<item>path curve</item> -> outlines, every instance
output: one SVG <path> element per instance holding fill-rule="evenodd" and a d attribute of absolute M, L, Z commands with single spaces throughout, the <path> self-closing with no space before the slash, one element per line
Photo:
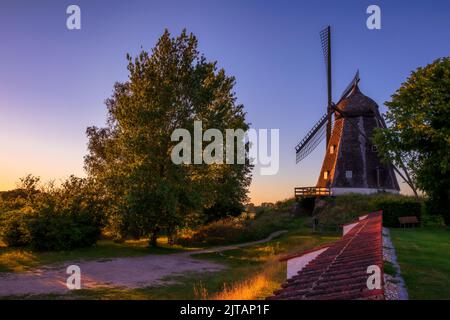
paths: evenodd
<path fill-rule="evenodd" d="M 83 290 L 108 286 L 134 288 L 168 284 L 172 282 L 166 277 L 181 275 L 188 272 L 213 272 L 222 270 L 226 266 L 215 262 L 197 259 L 190 256 L 195 254 L 221 252 L 258 244 L 270 241 L 288 231 L 284 230 L 272 233 L 266 238 L 261 240 L 239 244 L 165 255 L 148 255 L 136 257 L 130 257 L 95 260 L 67 261 L 63 263 L 50 265 L 22 273 L 0 273 L 0 296 L 11 296 L 54 293 L 61 294 L 70 292 L 66 285 L 67 276 L 66 270 L 69 265 L 78 265 L 81 270 L 81 283 Z"/>
<path fill-rule="evenodd" d="M 282 231 L 277 231 L 270 234 L 267 238 L 255 241 L 226 246 L 216 247 L 188 252 L 182 253 L 190 255 L 194 254 L 200 254 L 207 253 L 222 252 L 226 251 L 254 245 L 263 243 L 268 242 L 278 237 L 283 234 L 288 232 L 288 230 L 280 230 Z"/>

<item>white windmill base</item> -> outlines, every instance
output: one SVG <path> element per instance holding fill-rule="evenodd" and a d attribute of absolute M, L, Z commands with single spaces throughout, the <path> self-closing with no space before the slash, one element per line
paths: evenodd
<path fill-rule="evenodd" d="M 331 195 L 333 196 L 351 193 L 366 194 L 372 194 L 376 193 L 385 192 L 394 194 L 398 194 L 399 192 L 398 190 L 392 189 L 388 189 L 368 188 L 338 188 L 334 187 L 336 188 L 331 188 Z"/>

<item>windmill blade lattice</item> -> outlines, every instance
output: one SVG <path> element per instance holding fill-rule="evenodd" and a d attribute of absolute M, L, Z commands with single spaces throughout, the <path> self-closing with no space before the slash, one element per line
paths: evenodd
<path fill-rule="evenodd" d="M 358 69 L 354 77 L 347 87 L 346 88 L 342 94 L 340 99 L 338 103 L 337 104 L 345 98 L 351 91 L 359 82 L 360 80 L 359 71 Z"/>
<path fill-rule="evenodd" d="M 329 34 L 330 30 L 329 27 L 327 27 L 321 31 L 320 34 L 321 44 L 324 57 L 325 64 L 328 69 L 328 54 L 329 56 L 328 48 Z"/>
<path fill-rule="evenodd" d="M 307 134 L 300 142 L 296 147 L 296 163 L 300 162 L 314 150 L 320 143 L 324 139 L 326 131 L 327 118 L 327 114 L 324 114 L 319 120 Z"/>

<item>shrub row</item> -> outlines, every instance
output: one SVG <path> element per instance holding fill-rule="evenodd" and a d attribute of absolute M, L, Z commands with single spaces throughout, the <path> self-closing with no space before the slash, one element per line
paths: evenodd
<path fill-rule="evenodd" d="M 63 250 L 70 250 L 76 248 L 90 246 L 96 242 L 100 235 L 100 226 L 92 219 L 91 215 L 83 213 L 79 214 L 39 213 L 29 213 L 18 210 L 5 213 L 1 228 L 2 239 L 5 244 L 12 247 L 30 246 L 34 250 L 38 251 Z"/>
<path fill-rule="evenodd" d="M 407 216 L 416 216 L 420 221 L 422 218 L 422 212 L 424 209 L 423 200 L 408 196 L 389 194 L 377 194 L 371 195 L 349 194 L 323 200 L 326 203 L 314 210 L 314 214 L 318 217 L 320 223 L 327 225 L 342 224 L 346 223 L 355 219 L 359 216 L 365 213 L 383 210 L 383 224 L 387 227 L 395 227 L 399 226 L 398 217 Z"/>
<path fill-rule="evenodd" d="M 410 198 L 399 198 L 395 199 L 380 201 L 378 204 L 379 209 L 383 211 L 383 225 L 386 227 L 399 227 L 399 222 L 397 218 L 407 216 L 416 216 L 421 222 L 422 208 L 422 203 L 417 200 Z"/>
<path fill-rule="evenodd" d="M 262 212 L 255 217 L 241 216 L 242 217 L 227 218 L 216 221 L 200 227 L 193 231 L 178 236 L 176 242 L 184 246 L 209 245 L 220 245 L 247 242 L 263 239 L 273 232 L 281 230 L 290 229 L 299 220 L 294 218 L 291 214 L 282 212 Z"/>
<path fill-rule="evenodd" d="M 21 202 L 16 197 L 0 203 L 0 238 L 7 245 L 12 247 L 29 246 L 34 250 L 40 251 L 59 250 L 66 250 L 93 245 L 99 239 L 103 222 L 104 203 L 98 195 L 85 179 L 76 178 L 72 176 L 59 188 L 50 187 L 46 189 L 42 188 L 36 193 L 38 179 L 28 177 L 31 186 L 24 189 L 25 196 L 20 196 Z"/>

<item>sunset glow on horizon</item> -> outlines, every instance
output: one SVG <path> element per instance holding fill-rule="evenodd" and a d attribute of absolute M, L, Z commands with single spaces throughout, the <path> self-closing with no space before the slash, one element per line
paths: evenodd
<path fill-rule="evenodd" d="M 326 111 L 326 84 L 319 32 L 326 24 L 333 26 L 333 97 L 338 98 L 357 70 L 361 73 L 360 90 L 378 103 L 382 112 L 386 111 L 384 104 L 413 70 L 449 53 L 450 42 L 444 41 L 450 28 L 449 1 L 439 1 L 419 6 L 407 1 L 378 1 L 383 11 L 382 30 L 368 30 L 365 25 L 367 3 L 345 2 L 296 3 L 285 1 L 276 5 L 257 1 L 198 2 L 198 7 L 180 2 L 178 10 L 173 10 L 173 2 L 139 1 L 132 7 L 120 1 L 110 3 L 107 9 L 101 2 L 76 1 L 82 9 L 82 30 L 70 31 L 65 28 L 65 1 L 59 4 L 14 2 L 7 5 L 9 10 L 0 10 L 0 37 L 2 41 L 0 84 L 0 191 L 14 189 L 20 178 L 30 174 L 41 177 L 42 181 L 59 181 L 71 175 L 84 176 L 83 159 L 87 151 L 86 127 L 94 125 L 102 127 L 106 120 L 105 100 L 111 95 L 115 81 L 126 81 L 128 76 L 126 54 L 136 55 L 142 47 L 149 52 L 166 27 L 176 36 L 184 28 L 197 35 L 200 50 L 208 60 L 217 60 L 227 73 L 236 77 L 236 101 L 243 104 L 253 128 L 280 129 L 280 170 L 276 176 L 262 176 L 255 171 L 249 195 L 252 203 L 273 202 L 292 197 L 295 186 L 315 186 L 325 151 L 324 141 L 303 163 L 295 164 L 295 145 Z M 399 179 L 402 192 L 410 194 L 409 188 Z"/>

